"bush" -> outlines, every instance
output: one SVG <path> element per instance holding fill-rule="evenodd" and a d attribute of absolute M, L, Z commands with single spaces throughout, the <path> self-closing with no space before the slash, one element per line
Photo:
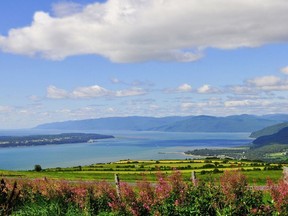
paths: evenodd
<path fill-rule="evenodd" d="M 1 184 L 0 199 L 1 208 L 7 204 L 8 197 L 13 197 L 13 205 L 11 204 L 9 208 L 13 215 L 113 215 L 135 215 L 139 216 L 154 215 L 182 215 L 280 215 L 288 215 L 288 185 L 282 181 L 275 183 L 268 181 L 269 191 L 273 200 L 271 203 L 264 201 L 262 191 L 253 190 L 248 184 L 246 176 L 239 171 L 225 171 L 220 178 L 220 184 L 212 180 L 195 184 L 183 180 L 182 173 L 175 169 L 169 177 L 162 173 L 157 173 L 157 179 L 156 183 L 151 183 L 146 180 L 144 175 L 142 180 L 134 184 L 120 183 L 120 196 L 118 196 L 114 185 L 106 182 L 78 182 L 56 181 L 44 179 L 28 180 L 19 180 L 16 188 L 11 181 L 5 181 Z M 17 192 L 21 191 L 21 196 L 16 196 Z"/>
<path fill-rule="evenodd" d="M 268 179 L 267 182 L 272 198 L 275 204 L 276 209 L 282 214 L 280 215 L 288 215 L 288 183 L 283 180 L 281 180 L 277 183 L 273 183 L 272 180 Z"/>

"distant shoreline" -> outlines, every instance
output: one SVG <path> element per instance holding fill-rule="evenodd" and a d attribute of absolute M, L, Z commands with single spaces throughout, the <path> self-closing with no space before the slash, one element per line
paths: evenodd
<path fill-rule="evenodd" d="M 115 137 L 111 135 L 107 135 L 88 133 L 60 133 L 62 134 L 39 135 L 17 136 L 0 136 L 0 148 L 17 147 L 33 146 L 54 145 L 70 144 L 83 143 L 93 143 L 100 139 L 108 139 L 115 138 Z"/>

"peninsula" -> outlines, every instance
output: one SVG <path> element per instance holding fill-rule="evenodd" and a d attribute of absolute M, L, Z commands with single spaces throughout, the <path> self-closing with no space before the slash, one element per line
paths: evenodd
<path fill-rule="evenodd" d="M 0 148 L 3 147 L 8 147 L 29 146 L 47 145 L 58 144 L 66 144 L 79 143 L 83 143 L 87 142 L 89 143 L 94 142 L 99 139 L 103 139 L 114 138 L 114 136 L 108 135 L 97 134 L 89 133 L 60 133 L 62 134 L 44 135 L 39 135 L 17 136 L 0 136 Z"/>

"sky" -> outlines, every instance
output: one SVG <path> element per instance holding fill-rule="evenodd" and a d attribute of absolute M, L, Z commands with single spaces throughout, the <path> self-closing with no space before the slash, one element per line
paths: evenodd
<path fill-rule="evenodd" d="M 288 0 L 282 0 L 116 0 L 83 0 L 79 1 L 47 0 L 0 0 L 0 129 L 9 129 L 30 128 L 43 123 L 118 116 L 152 116 L 156 117 L 171 116 L 207 115 L 221 116 L 247 114 L 259 115 L 281 113 L 288 113 Z"/>

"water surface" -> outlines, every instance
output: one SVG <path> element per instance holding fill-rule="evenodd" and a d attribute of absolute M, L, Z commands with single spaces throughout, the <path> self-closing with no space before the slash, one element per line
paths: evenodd
<path fill-rule="evenodd" d="M 250 144 L 249 133 L 199 133 L 159 132 L 109 131 L 85 131 L 90 133 L 92 132 L 96 133 L 114 135 L 116 139 L 110 139 L 100 140 L 94 143 L 65 144 L 61 145 L 32 146 L 26 147 L 4 148 L 0 148 L 0 169 L 22 170 L 33 169 L 35 164 L 40 164 L 43 168 L 52 167 L 63 167 L 83 165 L 87 165 L 95 163 L 100 163 L 111 162 L 123 159 L 184 159 L 189 157 L 182 152 L 199 148 L 212 148 L 241 146 Z M 43 134 L 52 134 L 61 133 L 60 131 L 24 130 L 15 131 L 0 131 L 0 135 L 18 135 Z"/>

